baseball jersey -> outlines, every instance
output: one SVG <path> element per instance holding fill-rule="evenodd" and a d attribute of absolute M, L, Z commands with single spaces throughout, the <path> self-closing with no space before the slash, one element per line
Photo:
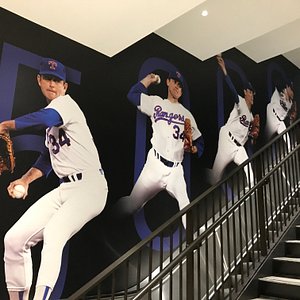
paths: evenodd
<path fill-rule="evenodd" d="M 275 112 L 278 117 L 283 121 L 286 117 L 292 105 L 292 100 L 291 102 L 286 100 L 282 97 L 281 98 L 280 94 L 276 88 L 275 89 L 272 95 L 269 105 L 271 105 Z"/>
<path fill-rule="evenodd" d="M 53 170 L 60 178 L 71 174 L 91 170 L 100 169 L 101 165 L 96 147 L 93 140 L 91 133 L 87 125 L 85 117 L 83 113 L 75 101 L 68 95 L 64 95 L 52 100 L 45 109 L 51 108 L 57 111 L 60 115 L 64 123 L 60 127 L 53 126 L 46 129 L 46 136 L 45 145 L 49 148 L 51 162 Z"/>
<path fill-rule="evenodd" d="M 235 103 L 233 110 L 232 110 L 228 119 L 224 127 L 226 127 L 240 144 L 243 145 L 246 143 L 248 139 L 249 127 L 253 119 L 253 115 L 252 114 L 248 107 L 244 98 L 240 96 L 238 96 L 239 100 L 238 103 Z"/>
<path fill-rule="evenodd" d="M 151 120 L 153 133 L 151 140 L 152 146 L 165 158 L 171 161 L 182 162 L 184 155 L 183 143 L 184 139 L 183 133 L 184 129 L 184 121 L 187 117 L 191 120 L 193 139 L 194 141 L 202 135 L 198 128 L 194 118 L 190 112 L 179 102 L 175 103 L 170 102 L 168 99 L 162 99 L 160 96 L 148 95 L 141 93 L 139 110 L 149 116 Z"/>

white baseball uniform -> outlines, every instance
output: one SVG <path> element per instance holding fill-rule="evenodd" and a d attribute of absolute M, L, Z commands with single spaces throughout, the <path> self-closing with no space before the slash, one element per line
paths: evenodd
<path fill-rule="evenodd" d="M 149 200 L 162 190 L 165 190 L 178 201 L 180 210 L 190 203 L 187 192 L 182 163 L 184 156 L 183 140 L 184 121 L 187 117 L 191 120 L 193 139 L 194 141 L 202 135 L 198 128 L 194 118 L 190 112 L 181 103 L 173 103 L 158 96 L 150 96 L 142 93 L 141 96 L 139 110 L 151 118 L 153 134 L 151 140 L 152 147 L 148 153 L 146 162 L 137 181 L 134 186 L 130 196 L 121 198 L 119 203 L 119 207 L 123 212 L 131 214 L 139 209 Z M 182 221 L 184 226 L 186 225 L 185 216 Z"/>
<path fill-rule="evenodd" d="M 248 159 L 248 155 L 244 146 L 248 139 L 249 129 L 253 116 L 246 103 L 245 99 L 238 95 L 239 100 L 237 104 L 236 102 L 225 125 L 220 128 L 219 136 L 218 147 L 217 153 L 215 158 L 210 179 L 212 184 L 214 184 L 220 180 L 224 172 L 226 166 L 232 161 L 238 165 L 242 164 L 246 160 Z M 253 173 L 251 167 L 249 171 L 250 173 L 248 176 L 248 170 L 246 165 L 245 167 L 245 172 L 247 179 L 248 183 L 253 183 Z"/>
<path fill-rule="evenodd" d="M 108 191 L 105 177 L 103 173 L 97 150 L 83 114 L 78 105 L 68 94 L 54 99 L 45 109 L 52 109 L 59 113 L 63 121 L 62 126 L 47 128 L 46 133 L 46 145 L 49 149 L 52 167 L 57 176 L 64 180 L 61 184 L 35 202 L 13 226 L 7 233 L 5 237 L 5 266 L 7 287 L 9 291 L 22 291 L 30 288 L 32 281 L 32 272 L 31 247 L 43 239 L 43 247 L 40 267 L 37 280 L 37 285 L 46 286 L 53 289 L 59 274 L 63 249 L 67 241 L 75 234 L 90 220 L 101 213 L 105 206 Z"/>
<path fill-rule="evenodd" d="M 292 101 L 287 101 L 284 97 L 280 95 L 279 91 L 275 88 L 270 101 L 267 106 L 266 113 L 267 121 L 266 119 L 265 133 L 268 140 L 276 133 L 279 134 L 283 132 L 286 128 L 286 125 L 284 121 L 287 117 L 288 113 L 292 106 Z M 283 138 L 288 146 L 288 148 L 290 144 L 289 135 L 285 135 Z"/>

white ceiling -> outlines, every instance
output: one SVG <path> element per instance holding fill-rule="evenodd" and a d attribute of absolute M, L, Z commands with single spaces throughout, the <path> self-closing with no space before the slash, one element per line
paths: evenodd
<path fill-rule="evenodd" d="M 50 1 L 32 0 L 0 0 L 1 7 L 10 11 L 106 55 L 111 57 L 153 32 L 193 55 L 201 60 L 205 60 L 217 54 L 235 47 L 255 61 L 260 62 L 281 54 L 282 54 L 300 69 L 300 0 L 155 0 L 112 0 L 108 1 L 98 0 L 54 0 Z M 208 10 L 208 16 L 204 17 L 200 14 L 204 8 Z"/>

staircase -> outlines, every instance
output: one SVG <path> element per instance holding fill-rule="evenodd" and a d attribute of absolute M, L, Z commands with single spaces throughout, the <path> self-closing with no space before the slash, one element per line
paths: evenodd
<path fill-rule="evenodd" d="M 126 252 L 109 266 L 71 295 L 67 300 L 118 299 L 171 299 L 190 300 L 194 299 L 217 300 L 246 300 L 255 299 L 300 300 L 300 275 L 299 271 L 300 251 L 300 124 L 300 118 L 290 130 L 279 135 L 271 142 L 265 146 L 216 185 L 209 188 L 195 199 L 185 208 L 172 217 L 131 249 Z M 246 192 L 244 169 L 251 164 L 253 164 L 257 179 L 254 186 Z M 281 157 L 282 135 L 290 133 L 294 142 L 293 150 Z M 186 231 L 180 225 L 185 214 L 187 221 Z"/>
<path fill-rule="evenodd" d="M 268 261 L 263 269 L 261 269 L 256 280 L 255 287 L 250 287 L 247 289 L 257 290 L 258 297 L 254 298 L 249 295 L 252 293 L 243 293 L 245 294 L 238 299 L 244 300 L 248 299 L 257 300 L 268 300 L 272 299 L 281 300 L 293 300 L 300 299 L 300 225 L 296 225 L 291 227 L 283 241 L 278 245 L 278 249 Z M 298 220 L 297 224 L 299 224 Z"/>

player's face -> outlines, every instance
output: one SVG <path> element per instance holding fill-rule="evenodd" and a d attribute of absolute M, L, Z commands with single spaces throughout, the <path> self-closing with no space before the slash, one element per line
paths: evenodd
<path fill-rule="evenodd" d="M 294 93 L 292 87 L 291 86 L 287 86 L 286 89 L 287 94 L 289 101 L 292 101 L 294 97 Z"/>
<path fill-rule="evenodd" d="M 38 75 L 37 77 L 38 83 L 44 96 L 45 96 L 48 101 L 51 101 L 60 96 L 65 95 L 68 85 L 67 83 L 60 79 L 56 77 L 47 75 Z"/>
<path fill-rule="evenodd" d="M 253 91 L 249 89 L 245 89 L 247 90 L 244 90 L 245 100 L 247 104 L 248 102 L 248 105 L 252 106 L 254 101 L 254 95 L 255 95 Z"/>
<path fill-rule="evenodd" d="M 168 93 L 168 98 L 170 98 L 170 97 L 176 100 L 180 100 L 179 99 L 182 95 L 183 92 L 182 87 L 179 81 L 172 79 L 167 79 Z"/>

